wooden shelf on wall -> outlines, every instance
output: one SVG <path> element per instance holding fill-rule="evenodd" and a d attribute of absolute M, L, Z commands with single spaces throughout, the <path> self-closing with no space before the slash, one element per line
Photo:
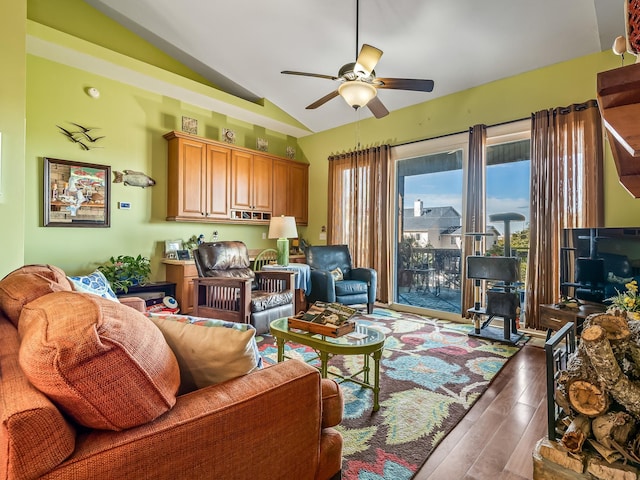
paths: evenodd
<path fill-rule="evenodd" d="M 614 159 L 621 184 L 636 198 L 640 198 L 640 64 L 635 64 L 599 73 L 597 79 L 597 94 L 599 107 L 603 122 L 607 130 Z"/>

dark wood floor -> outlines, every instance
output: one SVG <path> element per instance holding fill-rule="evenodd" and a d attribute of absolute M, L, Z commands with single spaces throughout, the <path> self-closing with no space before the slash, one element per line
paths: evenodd
<path fill-rule="evenodd" d="M 545 358 L 543 348 L 527 345 L 510 360 L 486 391 L 459 424 L 440 444 L 413 479 L 418 480 L 513 480 L 532 479 L 532 452 L 537 441 L 546 435 L 546 413 Z"/>

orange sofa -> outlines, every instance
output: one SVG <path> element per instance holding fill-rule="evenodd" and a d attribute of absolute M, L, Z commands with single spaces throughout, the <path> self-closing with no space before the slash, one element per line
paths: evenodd
<path fill-rule="evenodd" d="M 142 315 L 130 308 L 93 298 L 91 294 L 75 292 L 61 270 L 51 266 L 29 266 L 7 275 L 0 283 L 0 479 L 75 479 L 98 478 L 141 479 L 317 479 L 340 478 L 342 455 L 342 436 L 333 427 L 342 420 L 342 395 L 335 381 L 321 379 L 317 370 L 299 361 L 291 360 L 185 394 L 172 397 L 178 387 L 173 380 L 176 368 L 171 354 L 165 356 L 170 364 L 166 379 L 159 388 L 165 394 L 157 396 L 165 413 L 152 413 L 156 418 L 136 426 L 107 429 L 91 428 L 74 421 L 65 409 L 69 401 L 75 402 L 74 393 L 65 398 L 45 394 L 33 384 L 43 381 L 23 366 L 30 346 L 28 341 L 46 309 L 54 305 L 62 311 L 74 308 L 73 321 L 80 321 L 85 308 L 121 312 L 121 318 L 112 319 L 118 327 L 130 316 L 143 323 Z M 94 382 L 96 375 L 114 375 L 101 384 L 104 391 L 127 374 L 109 371 L 96 373 L 85 380 Z M 133 409 L 146 399 L 131 392 L 131 398 L 117 398 Z M 52 314 L 48 320 L 53 326 L 59 317 Z M 121 412 L 126 416 L 129 408 L 121 408 Z"/>

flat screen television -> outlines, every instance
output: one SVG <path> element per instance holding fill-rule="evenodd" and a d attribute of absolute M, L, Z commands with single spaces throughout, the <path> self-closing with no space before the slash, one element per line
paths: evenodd
<path fill-rule="evenodd" d="M 561 294 L 567 296 L 572 296 L 580 300 L 598 303 L 607 303 L 606 299 L 615 295 L 619 291 L 626 291 L 625 284 L 634 279 L 640 283 L 640 227 L 594 228 L 564 229 L 561 247 L 560 272 Z"/>

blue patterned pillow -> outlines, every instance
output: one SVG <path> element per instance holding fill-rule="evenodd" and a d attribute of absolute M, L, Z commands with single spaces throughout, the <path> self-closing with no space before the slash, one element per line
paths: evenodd
<path fill-rule="evenodd" d="M 97 270 L 90 274 L 85 276 L 71 276 L 67 278 L 73 283 L 76 291 L 84 293 L 89 293 L 97 295 L 103 298 L 119 302 L 118 298 L 112 289 L 110 284 L 102 272 Z"/>

